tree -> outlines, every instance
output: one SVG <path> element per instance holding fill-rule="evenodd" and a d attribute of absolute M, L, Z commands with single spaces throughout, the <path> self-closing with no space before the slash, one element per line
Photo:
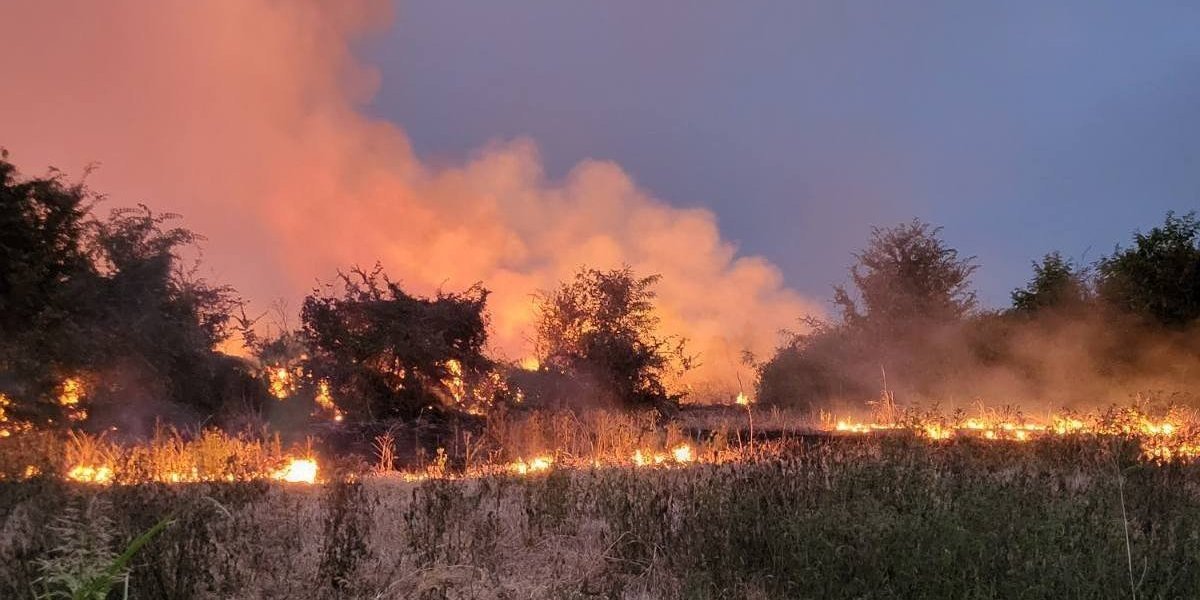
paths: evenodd
<path fill-rule="evenodd" d="M 1034 277 L 1025 287 L 1014 290 L 1011 295 L 1014 310 L 1023 313 L 1030 313 L 1049 308 L 1079 307 L 1088 299 L 1088 287 L 1085 277 L 1069 260 L 1062 257 L 1060 253 L 1054 252 L 1044 256 L 1041 262 L 1033 262 Z"/>
<path fill-rule="evenodd" d="M 61 407 L 54 400 L 54 389 L 67 377 L 92 361 L 100 349 L 92 333 L 96 321 L 96 292 L 100 277 L 89 254 L 88 242 L 96 226 L 89 213 L 93 199 L 83 184 L 68 184 L 58 172 L 40 178 L 22 179 L 5 151 L 0 150 L 0 391 L 16 402 L 15 412 L 20 418 L 43 420 L 61 417 Z"/>
<path fill-rule="evenodd" d="M 1169 212 L 1163 225 L 1152 229 L 1147 233 L 1135 233 L 1135 244 L 1129 248 L 1117 248 L 1112 255 L 1101 259 L 1098 266 L 1099 276 L 1098 288 L 1101 298 L 1114 307 L 1167 326 L 1176 327 L 1187 325 L 1200 317 L 1200 224 L 1194 212 L 1179 216 Z"/>
<path fill-rule="evenodd" d="M 653 407 L 666 412 L 682 395 L 668 390 L 665 380 L 672 374 L 679 374 L 691 368 L 693 360 L 685 354 L 685 339 L 658 335 L 659 320 L 655 312 L 653 287 L 661 278 L 657 275 L 639 277 L 627 266 L 609 271 L 583 268 L 577 272 L 573 281 L 562 283 L 556 290 L 540 294 L 537 300 L 538 318 L 536 345 L 541 365 L 585 383 L 592 396 L 603 403 L 639 407 Z"/>
<path fill-rule="evenodd" d="M 97 337 L 104 342 L 105 356 L 94 364 L 99 374 L 94 400 L 108 405 L 116 415 L 127 411 L 129 399 L 140 396 L 150 412 L 167 415 L 165 401 L 191 414 L 180 417 L 203 418 L 222 413 L 229 396 L 223 388 L 230 384 L 244 389 L 245 373 L 232 373 L 240 366 L 215 352 L 216 345 L 227 338 L 232 310 L 241 303 L 230 286 L 211 285 L 182 266 L 181 250 L 196 244 L 203 238 L 186 228 L 173 225 L 180 215 L 156 214 L 143 204 L 136 208 L 114 209 L 105 221 L 98 223 L 92 250 L 97 269 L 103 276 L 99 287 Z"/>
<path fill-rule="evenodd" d="M 957 370 L 959 347 L 954 342 L 961 327 L 975 311 L 976 299 L 969 280 L 976 267 L 973 257 L 962 258 L 939 237 L 942 230 L 916 219 L 890 228 L 873 228 L 866 248 L 855 255 L 857 261 L 850 269 L 853 291 L 844 286 L 834 287 L 834 302 L 841 309 L 842 320 L 834 324 L 808 319 L 809 332 L 795 335 L 759 370 L 758 393 L 760 402 L 811 409 L 845 401 L 853 405 L 876 398 L 885 373 L 888 389 L 925 397 L 938 397 L 938 387 Z"/>
<path fill-rule="evenodd" d="M 64 382 L 74 380 L 101 423 L 119 422 L 133 429 L 154 418 L 186 411 L 203 418 L 217 412 L 227 397 L 223 389 L 236 383 L 235 365 L 212 350 L 224 336 L 231 309 L 237 301 L 229 287 L 209 285 L 180 268 L 179 250 L 200 238 L 186 229 L 166 226 L 176 215 L 156 215 L 145 207 L 114 210 L 106 220 L 97 219 L 91 210 L 99 199 L 80 183 L 68 184 L 58 172 L 40 178 L 22 179 L 5 154 L 0 152 L 0 391 L 11 398 L 14 416 L 36 422 L 65 422 L 84 413 L 61 401 Z M 133 409 L 139 398 L 152 404 Z"/>
<path fill-rule="evenodd" d="M 490 373 L 493 363 L 482 354 L 487 335 L 486 300 L 489 292 L 478 284 L 461 293 L 439 293 L 434 299 L 409 295 L 387 277 L 378 266 L 371 272 L 356 269 L 340 275 L 342 291 L 338 296 L 330 290 L 314 292 L 305 299 L 301 312 L 302 330 L 311 352 L 307 366 L 314 377 L 328 381 L 334 397 L 348 414 L 361 418 L 415 417 L 425 410 L 468 408 L 472 401 L 490 402 L 492 398 L 467 398 L 467 391 Z"/>
<path fill-rule="evenodd" d="M 858 262 L 849 269 L 863 309 L 844 286 L 835 286 L 835 303 L 841 308 L 845 322 L 849 324 L 869 324 L 884 332 L 906 329 L 910 324 L 957 320 L 969 314 L 977 304 L 975 293 L 970 290 L 970 277 L 976 269 L 974 257 L 962 258 L 940 238 L 941 229 L 915 219 L 910 222 L 887 228 L 873 228 L 867 248 L 855 255 Z"/>

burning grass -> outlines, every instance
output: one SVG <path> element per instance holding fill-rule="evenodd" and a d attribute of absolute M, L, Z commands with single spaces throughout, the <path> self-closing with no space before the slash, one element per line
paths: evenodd
<path fill-rule="evenodd" d="M 142 445 L 117 445 L 104 436 L 31 432 L 0 440 L 0 597 L 20 596 L 48 571 L 63 544 L 99 539 L 104 547 L 76 551 L 107 556 L 170 514 L 175 521 L 129 571 L 133 598 L 280 597 L 467 598 L 972 597 L 1164 597 L 1200 588 L 1200 462 L 1194 461 L 1197 429 L 1190 413 L 1175 409 L 1151 414 L 1143 405 L 1035 418 L 1010 410 L 941 413 L 911 409 L 856 420 L 825 415 L 811 420 L 746 404 L 695 414 L 661 426 L 650 415 L 605 412 L 495 414 L 481 431 L 465 431 L 423 465 L 396 469 L 393 431 L 375 439 L 376 465 L 348 469 L 311 444 L 286 448 L 277 436 L 162 430 Z M 59 515 L 98 508 L 107 531 L 82 537 L 50 527 Z"/>
<path fill-rule="evenodd" d="M 777 441 L 751 461 L 693 464 L 687 468 L 550 468 L 522 475 L 504 472 L 472 479 L 426 479 L 414 482 L 384 476 L 318 486 L 280 486 L 258 481 L 92 486 L 68 485 L 52 477 L 0 485 L 0 597 L 20 596 L 65 536 L 47 526 L 57 516 L 101 498 L 111 528 L 100 539 L 118 547 L 170 513 L 177 522 L 154 541 L 129 574 L 133 597 L 174 598 L 261 597 L 490 598 L 947 597 L 1117 597 L 1131 594 L 1129 554 L 1138 597 L 1171 597 L 1200 588 L 1200 464 L 1176 461 L 1147 462 L 1135 437 L 1045 436 L 1022 443 L 961 436 L 933 444 L 917 436 L 882 436 Z"/>
<path fill-rule="evenodd" d="M 311 442 L 285 450 L 278 435 L 230 435 L 210 428 L 189 436 L 175 429 L 160 428 L 151 439 L 135 444 L 122 444 L 111 440 L 105 435 L 92 435 L 71 431 L 61 434 L 49 432 L 34 432 L 4 439 L 0 447 L 0 480 L 20 480 L 43 476 L 54 476 L 77 483 L 114 484 L 226 482 L 272 479 L 290 482 L 315 483 L 319 467 Z"/>

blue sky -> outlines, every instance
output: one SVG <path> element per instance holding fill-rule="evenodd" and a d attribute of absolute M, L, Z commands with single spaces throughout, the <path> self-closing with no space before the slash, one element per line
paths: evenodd
<path fill-rule="evenodd" d="M 658 198 L 679 206 L 707 206 L 718 214 L 723 234 L 746 253 L 766 256 L 780 267 L 792 288 L 826 298 L 875 225 L 889 225 L 915 216 L 945 227 L 944 235 L 961 253 L 978 256 L 977 286 L 986 305 L 1006 305 L 1009 291 L 1028 279 L 1030 261 L 1053 249 L 1088 263 L 1140 230 L 1160 223 L 1166 211 L 1200 208 L 1200 4 L 1163 2 L 792 2 L 536 1 L 520 2 L 408 0 L 400 4 L 395 28 L 359 48 L 364 59 L 380 68 L 383 82 L 369 112 L 402 124 L 421 156 L 435 162 L 460 160 L 489 141 L 527 135 L 540 145 L 550 176 L 560 176 L 583 158 L 613 159 Z"/>

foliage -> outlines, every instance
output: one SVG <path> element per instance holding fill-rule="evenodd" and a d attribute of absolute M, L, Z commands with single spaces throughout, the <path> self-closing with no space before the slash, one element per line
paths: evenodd
<path fill-rule="evenodd" d="M 0 161 L 0 390 L 14 399 L 13 415 L 36 421 L 64 422 L 63 407 L 56 401 L 57 389 L 68 376 L 86 380 L 88 402 L 97 408 L 92 419 L 101 423 L 146 416 L 129 406 L 140 399 L 172 405 L 206 416 L 218 411 L 227 385 L 237 378 L 237 365 L 213 352 L 214 345 L 225 338 L 231 309 L 238 303 L 229 287 L 209 285 L 180 266 L 181 250 L 196 243 L 200 237 L 184 228 L 171 226 L 177 215 L 155 214 L 146 207 L 113 210 L 105 220 L 93 216 L 92 208 L 99 199 L 80 183 L 69 184 L 57 171 L 40 178 L 22 179 L 4 154 Z M 170 415 L 161 405 L 149 412 Z"/>
<path fill-rule="evenodd" d="M 608 271 L 584 268 L 578 271 L 573 281 L 563 283 L 554 291 L 541 293 L 537 298 L 538 316 L 536 345 L 541 365 L 546 369 L 566 374 L 582 385 L 587 396 L 604 404 L 666 409 L 683 395 L 667 389 L 667 379 L 692 368 L 692 359 L 685 353 L 685 340 L 658 334 L 659 319 L 655 311 L 653 286 L 661 279 L 656 275 L 639 277 L 627 266 Z"/>
<path fill-rule="evenodd" d="M 0 153 L 0 391 L 20 401 L 14 412 L 31 419 L 58 416 L 50 396 L 66 374 L 75 372 L 94 361 L 101 349 L 92 335 L 96 327 L 97 288 L 100 278 L 91 257 L 90 240 L 94 239 L 96 224 L 90 213 L 94 197 L 80 184 L 68 184 L 58 172 L 42 178 L 21 179 L 6 152 Z"/>
<path fill-rule="evenodd" d="M 1133 246 L 1125 249 L 1118 247 L 1111 256 L 1103 258 L 1098 265 L 1100 296 L 1111 305 L 1170 327 L 1184 326 L 1200 318 L 1200 221 L 1193 212 L 1180 216 L 1168 212 L 1163 225 L 1152 229 L 1147 233 L 1135 233 Z"/>
<path fill-rule="evenodd" d="M 966 317 L 977 305 L 975 293 L 969 288 L 969 278 L 976 269 L 973 257 L 962 258 L 940 238 L 941 229 L 915 219 L 890 228 L 873 228 L 867 247 L 855 255 L 857 263 L 849 270 L 862 307 L 860 311 L 859 303 L 845 287 L 836 285 L 834 302 L 841 308 L 844 321 L 848 324 L 865 323 L 888 332 L 931 321 L 950 321 Z"/>
<path fill-rule="evenodd" d="M 1025 288 L 1014 290 L 1011 295 L 1014 310 L 1025 313 L 1030 313 L 1049 308 L 1064 309 L 1077 309 L 1088 300 L 1089 292 L 1085 274 L 1080 272 L 1070 261 L 1057 252 L 1053 252 L 1044 256 L 1041 262 L 1033 262 L 1034 276 Z"/>
<path fill-rule="evenodd" d="M 482 352 L 487 338 L 486 301 L 489 292 L 478 284 L 460 293 L 439 292 L 434 299 L 411 296 L 388 278 L 378 266 L 370 272 L 359 269 L 341 275 L 341 295 L 335 295 L 330 288 L 307 296 L 301 311 L 303 334 L 311 351 L 308 366 L 316 378 L 328 380 L 334 397 L 342 399 L 341 407 L 351 415 L 362 418 L 413 417 L 428 409 L 455 408 L 458 401 L 448 383 L 454 377 L 461 377 L 468 382 L 484 378 L 493 366 Z"/>
<path fill-rule="evenodd" d="M 958 349 L 949 343 L 950 334 L 972 315 L 976 305 L 975 293 L 969 288 L 969 278 L 976 268 L 972 258 L 960 258 L 958 252 L 939 237 L 942 230 L 916 219 L 890 228 L 873 228 L 866 248 L 855 255 L 857 260 L 849 270 L 855 293 L 843 286 L 835 286 L 834 303 L 841 308 L 842 322 L 828 323 L 811 317 L 805 318 L 806 331 L 793 334 L 773 358 L 760 365 L 757 395 L 762 403 L 806 408 L 825 408 L 842 401 L 861 406 L 879 395 L 880 383 L 923 394 L 937 394 L 936 388 L 956 369 Z"/>
<path fill-rule="evenodd" d="M 49 529 L 59 542 L 39 564 L 43 575 L 38 581 L 39 590 L 35 596 L 40 600 L 51 600 L 61 598 L 73 600 L 105 600 L 119 583 L 124 586 L 123 598 L 128 598 L 129 570 L 133 557 L 146 545 L 171 524 L 171 517 L 166 517 L 133 539 L 118 556 L 112 549 L 114 522 L 104 513 L 112 508 L 100 498 L 91 498 L 83 512 L 69 506 Z"/>

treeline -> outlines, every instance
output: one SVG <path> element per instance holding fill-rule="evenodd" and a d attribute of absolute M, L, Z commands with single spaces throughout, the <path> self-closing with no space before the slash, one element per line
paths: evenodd
<path fill-rule="evenodd" d="M 637 406 L 669 411 L 681 395 L 663 383 L 672 373 L 689 368 L 681 341 L 657 334 L 653 287 L 658 277 L 639 277 L 627 268 L 604 271 L 582 268 L 573 279 L 537 296 L 537 367 L 501 363 L 486 355 L 488 291 L 482 285 L 425 299 L 407 292 L 380 270 L 351 269 L 303 299 L 299 328 L 266 334 L 231 287 L 206 283 L 184 264 L 183 253 L 201 237 L 175 224 L 178 215 L 156 214 L 144 206 L 96 214 L 103 198 L 54 171 L 43 177 L 23 178 L 5 154 L 0 155 L 0 436 L 27 427 L 70 426 L 145 434 L 157 423 L 249 427 L 267 420 L 292 424 L 312 417 L 357 420 L 403 419 L 454 412 L 484 412 L 498 405 L 569 405 L 584 400 L 591 405 Z M 252 354 L 247 359 L 224 355 L 215 348 L 237 335 Z"/>
<path fill-rule="evenodd" d="M 144 435 L 157 423 L 247 427 L 268 421 L 301 424 L 312 418 L 369 421 L 494 411 L 497 407 L 642 407 L 670 415 L 685 392 L 675 382 L 699 360 L 688 353 L 685 340 L 659 334 L 654 288 L 659 277 L 639 275 L 627 267 L 605 270 L 582 268 L 569 280 L 536 295 L 535 361 L 505 362 L 488 355 L 488 291 L 482 285 L 422 298 L 405 290 L 380 269 L 350 269 L 304 298 L 297 329 L 264 328 L 232 288 L 199 279 L 183 257 L 201 237 L 177 225 L 177 215 L 156 214 L 144 206 L 98 213 L 104 199 L 55 171 L 41 177 L 22 177 L 4 152 L 0 157 L 0 436 L 24 427 L 71 426 Z M 859 408 L 879 398 L 881 389 L 908 401 L 964 404 L 979 399 L 992 404 L 1039 402 L 1065 406 L 1125 399 L 1136 393 L 1193 401 L 1200 376 L 1200 223 L 1191 215 L 1175 216 L 1093 264 L 1077 265 L 1055 253 L 1036 263 L 1030 284 L 1013 292 L 1010 309 L 981 310 L 969 283 L 977 264 L 945 244 L 937 228 L 918 221 L 875 230 L 850 272 L 850 285 L 833 290 L 838 319 L 805 318 L 803 332 L 791 334 L 775 355 L 758 364 L 758 402 L 817 410 L 841 406 Z M 246 358 L 225 355 L 216 349 L 235 335 L 250 352 Z"/>
<path fill-rule="evenodd" d="M 1191 404 L 1200 399 L 1200 234 L 1196 214 L 1168 214 L 1164 222 L 1091 264 L 1080 265 L 1054 252 L 1035 263 L 1029 284 L 1011 292 L 1012 306 L 998 310 L 981 309 L 969 282 L 978 265 L 973 257 L 963 257 L 940 237 L 940 229 L 917 220 L 889 228 L 877 228 L 849 271 L 850 286 L 835 287 L 833 299 L 840 318 L 828 321 L 807 319 L 805 332 L 793 334 L 773 358 L 760 365 L 759 396 L 764 403 L 814 409 L 860 407 L 881 399 L 881 391 L 910 403 L 934 403 L 964 407 L 977 401 L 1016 407 L 1087 407 L 1133 399 Z"/>

